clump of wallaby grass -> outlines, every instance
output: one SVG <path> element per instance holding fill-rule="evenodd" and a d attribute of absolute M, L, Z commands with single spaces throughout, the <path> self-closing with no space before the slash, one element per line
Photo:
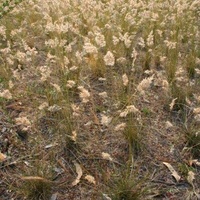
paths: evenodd
<path fill-rule="evenodd" d="M 173 83 L 175 79 L 176 67 L 173 65 L 167 64 L 169 65 L 166 65 L 165 71 L 166 69 L 167 78 L 168 82 L 173 84 Z"/>
<path fill-rule="evenodd" d="M 104 64 L 104 63 L 101 53 L 98 58 L 97 55 L 93 54 L 89 54 L 85 56 L 86 58 L 86 62 L 88 66 L 89 66 L 92 73 L 92 76 L 95 78 L 103 77 L 105 76 L 106 68 Z"/>
<path fill-rule="evenodd" d="M 22 179 L 24 183 L 23 184 L 23 193 L 25 197 L 31 200 L 45 200 L 49 199 L 50 195 L 51 188 L 52 184 L 49 180 L 47 180 L 42 177 L 37 177 L 37 176 L 35 177 L 23 177 Z"/>
<path fill-rule="evenodd" d="M 145 185 L 146 179 L 146 177 L 140 178 L 137 172 L 137 170 L 133 170 L 133 171 L 129 169 L 122 169 L 120 172 L 115 174 L 111 179 L 108 192 L 109 196 L 113 200 L 140 200 L 144 199 L 144 197 L 148 192 L 148 188 L 146 184 Z"/>
<path fill-rule="evenodd" d="M 0 97 L 0 105 L 1 103 L 0 109 L 2 106 L 3 108 L 6 103 L 8 101 L 4 98 Z"/>
<path fill-rule="evenodd" d="M 53 106 L 54 107 L 59 109 L 55 111 L 51 111 L 46 110 L 45 114 L 40 118 L 39 117 L 37 125 L 39 129 L 43 136 L 43 137 L 47 138 L 49 137 L 53 140 L 59 143 L 60 145 L 59 144 L 60 149 L 73 151 L 79 147 L 77 140 L 77 134 L 75 126 L 75 122 L 73 121 L 72 116 L 71 110 L 69 104 L 68 107 L 64 103 L 65 107 Z"/>
<path fill-rule="evenodd" d="M 189 87 L 185 86 L 184 88 L 180 86 L 179 87 L 175 81 L 171 83 L 170 88 L 171 95 L 172 99 L 176 99 L 173 108 L 174 111 L 182 110 L 185 107 L 186 103 L 186 99 L 190 94 L 191 92 Z"/>
<path fill-rule="evenodd" d="M 144 55 L 144 59 L 142 65 L 143 71 L 150 70 L 151 60 L 151 56 L 149 52 L 146 52 L 145 57 Z"/>
<path fill-rule="evenodd" d="M 176 48 L 174 49 L 168 49 L 168 52 L 167 50 L 166 54 L 169 58 L 169 61 L 166 63 L 165 68 L 167 76 L 167 79 L 169 83 L 173 83 L 175 81 L 177 69 L 178 56 L 178 52 Z"/>
<path fill-rule="evenodd" d="M 196 72 L 195 70 L 197 65 L 195 60 L 196 56 L 195 58 L 195 53 L 191 53 L 187 55 L 186 63 L 186 67 L 187 73 L 189 78 L 192 79 L 195 77 Z"/>
<path fill-rule="evenodd" d="M 53 183 L 52 178 L 53 180 L 53 171 L 51 165 L 50 165 L 44 161 L 40 161 L 38 160 L 34 162 L 33 166 L 31 166 L 31 168 L 26 169 L 22 177 L 21 178 L 21 183 L 19 188 L 16 188 L 17 192 L 21 196 L 25 197 L 26 199 L 33 200 L 46 200 L 50 198 Z"/>
<path fill-rule="evenodd" d="M 3 55 L 0 55 L 0 66 L 1 64 L 0 73 L 0 84 L 3 84 L 7 86 L 7 82 L 9 81 L 11 75 L 11 71 L 9 67 L 5 65 L 7 64 L 5 63 Z M 3 45 L 3 43 L 1 39 L 0 37 L 0 41 Z"/>
<path fill-rule="evenodd" d="M 191 125 L 185 129 L 186 145 L 194 158 L 200 158 L 200 131 L 197 125 Z"/>
<path fill-rule="evenodd" d="M 150 116 L 152 112 L 151 111 L 149 108 L 144 107 L 141 111 L 143 114 L 143 115 L 148 116 Z"/>
<path fill-rule="evenodd" d="M 135 95 L 135 91 L 133 78 L 134 76 L 133 72 L 129 72 L 128 74 L 125 68 L 120 70 L 115 71 L 115 69 L 111 70 L 112 69 L 107 70 L 106 78 L 109 84 L 109 88 L 110 92 L 109 93 L 114 104 L 120 105 L 118 106 L 121 108 L 122 108 L 127 105 L 134 101 Z M 126 77 L 126 80 L 124 80 L 123 76 L 124 77 Z M 126 84 L 124 81 L 127 81 Z"/>
<path fill-rule="evenodd" d="M 131 157 L 134 156 L 138 156 L 141 151 L 143 147 L 142 138 L 144 137 L 140 134 L 142 133 L 142 128 L 137 121 L 137 120 L 131 113 L 127 118 L 126 126 L 123 132 L 123 134 L 128 143 L 129 147 L 129 154 Z"/>
<path fill-rule="evenodd" d="M 195 169 L 191 166 L 189 166 L 185 163 L 179 163 L 178 166 L 178 170 L 181 174 L 183 177 L 187 177 L 188 176 L 188 172 L 191 171 L 193 171 Z"/>
<path fill-rule="evenodd" d="M 152 97 L 149 93 L 150 86 L 155 84 L 156 88 L 168 90 L 168 83 L 171 84 L 170 102 L 176 98 L 172 111 L 177 117 L 181 112 L 181 118 L 187 111 L 186 99 L 189 95 L 187 86 L 175 84 L 175 79 L 198 82 L 198 71 L 195 62 L 199 62 L 200 55 L 199 46 L 198 0 L 176 1 L 130 1 L 124 0 L 118 1 L 98 0 L 74 1 L 52 0 L 46 1 L 0 0 L 0 75 L 5 83 L 0 84 L 0 92 L 3 97 L 9 89 L 14 101 L 19 102 L 22 98 L 35 99 L 26 103 L 22 112 L 20 110 L 20 117 L 28 115 L 31 121 L 30 126 L 32 133 L 32 128 L 37 131 L 33 135 L 34 139 L 26 142 L 27 146 L 33 145 L 37 152 L 44 148 L 52 153 L 52 157 L 44 158 L 50 162 L 62 151 L 62 156 L 70 158 L 78 153 L 86 155 L 85 148 L 77 149 L 82 140 L 88 154 L 95 154 L 107 149 L 108 145 L 116 160 L 120 159 L 115 151 L 120 151 L 113 137 L 108 137 L 110 132 L 114 134 L 112 119 L 127 105 L 137 104 L 139 110 L 133 116 L 127 115 L 120 118 L 122 122 L 118 131 L 123 133 L 128 147 L 131 161 L 143 154 L 144 134 L 145 117 L 149 119 L 151 125 L 155 128 L 157 124 L 151 122 L 156 119 L 150 119 L 155 107 L 161 105 L 160 98 L 162 93 L 157 93 L 156 103 L 152 102 Z M 34 164 L 32 168 L 27 169 L 28 173 L 24 175 L 23 184 L 27 185 L 29 193 L 25 195 L 27 199 L 49 199 L 44 191 L 50 190 L 44 186 L 52 178 L 41 173 L 34 172 L 38 164 Z M 138 199 L 137 190 L 141 191 L 138 183 L 140 179 L 127 170 L 115 178 L 115 192 L 110 195 L 119 199 Z M 144 87 L 143 93 L 141 97 L 137 95 L 137 85 L 144 76 L 143 72 L 153 74 L 149 87 Z M 35 118 L 40 119 L 42 115 L 44 120 L 39 123 L 43 125 L 42 130 L 34 129 Z M 162 109 L 156 109 L 158 113 L 158 125 L 166 120 L 159 116 L 163 114 Z M 11 152 L 21 154 L 21 146 L 17 144 L 18 149 L 11 148 Z M 4 98 L 0 97 L 0 107 L 6 105 Z M 190 87 L 197 87 L 193 95 L 198 96 L 198 83 Z M 55 149 L 45 147 L 57 144 Z M 184 68 L 184 75 L 177 73 Z M 102 132 L 102 136 L 99 140 L 99 131 Z M 168 82 L 163 83 L 166 75 Z M 117 143 L 121 143 L 120 138 L 117 138 Z M 85 87 L 82 91 L 78 89 L 84 86 Z M 138 102 L 133 101 L 136 96 Z M 120 193 L 117 188 L 122 188 Z M 15 116 L 11 119 L 15 122 Z M 169 134 L 169 140 L 173 134 Z M 94 169 L 90 167 L 92 174 Z M 146 102 L 149 106 L 146 109 Z M 192 144 L 191 148 L 196 145 Z"/>

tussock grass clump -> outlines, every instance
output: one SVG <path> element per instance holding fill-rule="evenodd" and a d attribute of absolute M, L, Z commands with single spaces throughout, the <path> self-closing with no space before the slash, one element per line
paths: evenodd
<path fill-rule="evenodd" d="M 134 169 L 131 173 L 128 169 L 123 169 L 119 174 L 115 174 L 112 178 L 110 184 L 110 191 L 108 191 L 110 195 L 110 197 L 114 200 L 142 200 L 147 193 L 148 192 L 148 188 L 145 184 L 146 178 L 143 178 L 139 179 L 137 175 L 137 171 L 135 170 Z"/>
<path fill-rule="evenodd" d="M 22 178 L 23 182 L 23 186 L 22 187 L 23 193 L 25 197 L 31 200 L 46 200 L 50 198 L 50 194 L 51 188 L 52 183 L 50 181 L 43 178 L 41 177 L 37 177 L 38 176 L 34 177 L 24 177 Z"/>
<path fill-rule="evenodd" d="M 31 155 L 27 161 L 39 159 L 34 155 L 44 151 L 49 153 L 54 148 L 52 158 L 48 157 L 27 169 L 22 181 L 23 197 L 30 199 L 48 199 L 51 186 L 52 175 L 46 162 L 52 162 L 58 155 L 67 161 L 60 167 L 73 174 L 70 165 L 71 159 L 78 159 L 78 162 L 84 162 L 81 158 L 97 158 L 103 152 L 110 152 L 116 164 L 121 158 L 121 143 L 127 155 L 123 157 L 132 163 L 145 153 L 160 154 L 151 156 L 152 163 L 160 162 L 163 155 L 173 157 L 173 149 L 169 149 L 169 145 L 174 143 L 175 127 L 179 128 L 180 123 L 171 123 L 167 121 L 171 128 L 163 127 L 170 114 L 174 113 L 177 118 L 181 117 L 186 118 L 190 109 L 200 101 L 199 92 L 200 35 L 199 12 L 200 2 L 191 0 L 168 1 L 160 0 L 49 0 L 0 0 L 0 107 L 5 110 L 10 101 L 17 103 L 10 106 L 10 112 L 13 123 L 21 118 L 20 128 L 28 134 L 28 139 L 20 143 L 11 139 L 9 131 L 15 133 L 15 125 L 6 130 L 0 116 L 0 131 L 6 140 L 0 142 L 9 144 L 8 152 L 2 152 L 14 159 L 20 157 L 24 150 Z M 122 171 L 113 178 L 113 185 L 114 191 L 110 193 L 113 199 L 142 199 L 143 190 L 139 175 L 128 170 L 118 169 Z M 197 158 L 199 151 L 199 131 L 194 127 L 185 131 L 186 140 L 192 154 Z M 81 181 L 71 193 L 73 198 L 80 191 L 85 191 L 86 187 L 82 185 Z M 153 149 L 148 152 L 143 152 L 144 140 Z M 89 166 L 84 166 L 84 170 L 93 173 L 92 160 Z M 162 108 L 167 95 L 167 106 L 172 102 L 167 111 Z M 96 179 L 95 191 L 100 190 L 101 184 Z M 62 199 L 72 199 L 64 193 Z M 144 155 L 143 165 L 149 156 Z M 100 177 L 102 173 L 98 171 L 95 175 Z M 195 119 L 199 119 L 199 110 L 197 114 Z M 165 138 L 162 142 L 161 134 Z M 16 167 L 16 174 L 20 173 Z M 144 134 L 148 128 L 148 134 Z"/>
<path fill-rule="evenodd" d="M 129 146 L 129 154 L 133 156 L 138 156 L 142 149 L 143 144 L 142 141 L 143 136 L 142 135 L 142 130 L 141 126 L 137 123 L 135 117 L 130 117 L 132 116 L 128 117 L 125 129 L 124 128 L 123 134 L 125 138 L 126 139 Z"/>
<path fill-rule="evenodd" d="M 197 159 L 199 159 L 200 157 L 200 131 L 198 127 L 196 126 L 192 126 L 188 127 L 185 131 L 186 140 L 186 144 L 189 149 L 189 150 L 192 154 L 193 157 Z"/>
<path fill-rule="evenodd" d="M 26 169 L 23 176 L 21 178 L 21 184 L 18 190 L 18 193 L 22 196 L 28 199 L 33 200 L 46 200 L 50 198 L 52 186 L 53 186 L 53 180 L 52 182 L 53 177 L 53 173 L 51 165 L 43 161 L 35 161 L 34 165 L 30 168 Z"/>
<path fill-rule="evenodd" d="M 186 88 L 182 88 L 179 86 L 177 86 L 177 85 L 174 81 L 171 85 L 171 95 L 172 99 L 176 99 L 175 101 L 175 105 L 173 106 L 173 110 L 177 111 L 183 109 L 186 104 L 186 99 L 188 95 L 188 92 Z"/>
<path fill-rule="evenodd" d="M 186 64 L 186 68 L 188 75 L 189 78 L 191 79 L 195 78 L 196 71 L 195 70 L 197 66 L 195 59 L 196 59 L 195 53 L 191 53 L 187 55 Z"/>

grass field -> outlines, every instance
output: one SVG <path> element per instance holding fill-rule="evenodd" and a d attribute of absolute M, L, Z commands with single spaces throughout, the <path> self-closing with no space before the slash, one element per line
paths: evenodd
<path fill-rule="evenodd" d="M 200 199 L 200 42 L 200 0 L 56 0 L 9 0 L 5 1 L 0 0 L 0 187 L 0 199 L 29 200 L 147 200 L 153 199 L 158 200 L 195 200 Z"/>

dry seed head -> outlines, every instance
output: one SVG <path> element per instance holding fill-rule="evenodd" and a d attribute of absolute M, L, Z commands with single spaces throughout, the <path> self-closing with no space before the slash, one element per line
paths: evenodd
<path fill-rule="evenodd" d="M 141 36 L 138 40 L 138 45 L 142 47 L 143 49 L 145 46 L 145 42 L 143 38 Z"/>
<path fill-rule="evenodd" d="M 75 81 L 71 80 L 68 80 L 66 86 L 66 87 L 71 88 L 72 88 L 76 85 Z"/>
<path fill-rule="evenodd" d="M 46 102 L 43 102 L 38 108 L 39 110 L 43 110 L 45 108 L 49 106 L 50 105 Z"/>
<path fill-rule="evenodd" d="M 99 33 L 97 33 L 95 39 L 96 44 L 100 47 L 105 47 L 106 45 L 106 43 L 104 35 L 103 35 Z"/>
<path fill-rule="evenodd" d="M 150 87 L 152 82 L 154 78 L 154 73 L 151 77 L 143 79 L 139 84 L 138 83 L 137 89 L 141 94 L 145 94 L 145 91 Z"/>
<path fill-rule="evenodd" d="M 110 154 L 103 152 L 102 153 L 102 157 L 103 159 L 112 161 L 113 159 Z"/>
<path fill-rule="evenodd" d="M 101 116 L 101 124 L 105 126 L 108 126 L 112 120 L 112 117 L 109 117 L 103 114 Z"/>
<path fill-rule="evenodd" d="M 154 44 L 153 35 L 153 31 L 151 31 L 148 36 L 147 41 L 147 46 L 149 47 L 153 45 Z"/>
<path fill-rule="evenodd" d="M 13 84 L 12 80 L 9 80 L 9 89 L 12 89 L 14 86 L 14 82 Z"/>
<path fill-rule="evenodd" d="M 125 117 L 130 113 L 134 113 L 135 114 L 139 112 L 139 110 L 133 105 L 129 105 L 129 107 L 128 105 L 124 111 L 120 113 L 120 117 Z"/>
<path fill-rule="evenodd" d="M 17 125 L 30 126 L 31 124 L 31 123 L 27 117 L 17 117 L 19 118 L 15 118 L 15 121 Z"/>
<path fill-rule="evenodd" d="M 73 114 L 71 114 L 75 117 L 81 116 L 80 115 L 80 107 L 74 104 L 71 104 L 71 107 L 73 111 Z"/>
<path fill-rule="evenodd" d="M 45 66 L 41 66 L 39 69 L 42 77 L 41 76 L 41 81 L 46 81 L 47 79 L 48 78 L 49 78 L 51 74 L 51 69 L 50 71 L 49 67 Z"/>
<path fill-rule="evenodd" d="M 113 52 L 108 51 L 106 55 L 105 54 L 104 59 L 105 65 L 109 66 L 113 66 L 115 63 L 115 58 L 113 54 L 111 53 Z"/>
<path fill-rule="evenodd" d="M 85 46 L 83 47 L 87 54 L 88 53 L 93 54 L 97 54 L 98 52 L 97 48 L 89 42 L 87 42 L 83 45 Z"/>
<path fill-rule="evenodd" d="M 172 111 L 174 106 L 177 99 L 178 98 L 174 98 L 170 104 L 169 103 L 170 111 Z"/>
<path fill-rule="evenodd" d="M 85 178 L 88 182 L 93 183 L 95 186 L 96 182 L 94 177 L 90 175 L 86 175 Z"/>
<path fill-rule="evenodd" d="M 108 98 L 108 96 L 107 92 L 103 92 L 99 93 L 99 96 L 103 97 L 104 99 Z"/>
<path fill-rule="evenodd" d="M 117 45 L 119 43 L 119 39 L 115 36 L 114 35 L 112 40 L 114 45 Z"/>
<path fill-rule="evenodd" d="M 127 62 L 126 58 L 122 57 L 121 57 L 117 59 L 116 62 L 122 65 L 125 65 Z"/>
<path fill-rule="evenodd" d="M 125 74 L 123 74 L 122 77 L 123 85 L 126 86 L 128 85 L 129 80 L 127 75 Z"/>
<path fill-rule="evenodd" d="M 8 89 L 5 89 L 7 90 L 2 90 L 4 91 L 0 92 L 0 97 L 7 99 L 12 99 L 12 95 Z"/>
<path fill-rule="evenodd" d="M 59 85 L 57 84 L 51 83 L 51 85 L 55 88 L 57 92 L 61 92 L 61 89 Z"/>
<path fill-rule="evenodd" d="M 53 106 L 48 107 L 48 111 L 52 112 L 56 112 L 62 109 L 59 105 L 54 104 Z"/>
<path fill-rule="evenodd" d="M 76 66 L 72 66 L 72 67 L 68 69 L 71 71 L 75 71 L 79 68 Z"/>
<path fill-rule="evenodd" d="M 90 95 L 89 91 L 84 88 L 83 86 L 79 86 L 78 88 L 80 91 L 79 95 L 82 100 L 83 103 L 87 103 L 89 101 Z"/>
<path fill-rule="evenodd" d="M 194 108 L 193 111 L 194 114 L 200 114 L 200 107 L 198 108 Z"/>
<path fill-rule="evenodd" d="M 164 40 L 164 42 L 168 48 L 169 49 L 175 49 L 177 44 L 177 42 L 167 41 L 169 40 Z"/>
<path fill-rule="evenodd" d="M 118 124 L 115 128 L 114 130 L 117 131 L 123 131 L 125 129 L 126 125 L 126 123 L 120 123 L 122 124 Z"/>

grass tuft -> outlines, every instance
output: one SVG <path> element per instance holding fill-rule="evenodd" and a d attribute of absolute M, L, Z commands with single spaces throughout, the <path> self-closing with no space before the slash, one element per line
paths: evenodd
<path fill-rule="evenodd" d="M 146 194 L 148 190 L 144 183 L 145 183 L 146 179 L 144 178 L 139 179 L 137 176 L 137 172 L 136 171 L 130 172 L 129 170 L 125 169 L 126 170 L 122 170 L 122 172 L 116 175 L 113 178 L 110 185 L 110 195 L 112 200 L 139 200 L 143 199 Z"/>
<path fill-rule="evenodd" d="M 188 128 L 185 133 L 186 137 L 186 140 L 187 146 L 192 154 L 193 156 L 193 158 L 199 159 L 200 157 L 200 132 L 198 128 L 194 126 L 192 126 Z"/>
<path fill-rule="evenodd" d="M 123 134 L 129 145 L 129 153 L 131 157 L 135 155 L 136 156 L 138 156 L 142 149 L 143 144 L 142 143 L 141 127 L 140 126 L 136 121 L 135 117 L 130 116 L 127 120 L 126 126 L 123 132 Z"/>
<path fill-rule="evenodd" d="M 20 195 L 21 195 L 31 200 L 46 200 L 50 198 L 53 182 L 52 183 L 53 172 L 51 167 L 49 164 L 42 161 L 35 161 L 34 166 L 30 167 L 32 168 L 27 169 L 23 176 L 21 178 L 22 181 L 20 186 L 18 190 Z"/>

